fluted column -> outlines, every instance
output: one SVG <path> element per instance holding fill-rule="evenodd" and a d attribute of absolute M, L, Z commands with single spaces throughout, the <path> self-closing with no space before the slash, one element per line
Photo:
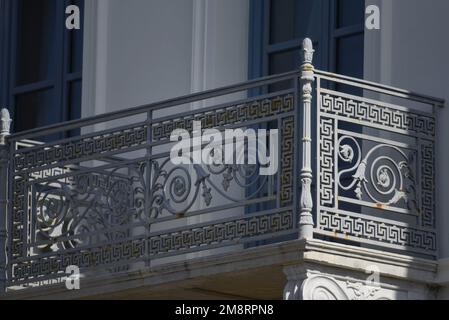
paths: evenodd
<path fill-rule="evenodd" d="M 312 135 L 311 114 L 312 92 L 312 84 L 314 81 L 314 68 L 312 64 L 314 51 L 312 41 L 308 37 L 303 41 L 301 73 L 301 106 L 303 110 L 303 133 L 302 137 L 303 151 L 303 159 L 302 163 L 303 165 L 300 176 L 302 188 L 300 202 L 299 233 L 299 239 L 308 239 L 313 238 L 313 220 L 312 213 L 313 203 L 311 191 L 312 177 L 313 179 L 311 163 L 312 159 L 311 151 Z"/>

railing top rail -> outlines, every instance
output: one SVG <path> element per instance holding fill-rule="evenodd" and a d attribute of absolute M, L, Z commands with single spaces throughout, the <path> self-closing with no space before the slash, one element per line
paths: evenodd
<path fill-rule="evenodd" d="M 38 135 L 42 136 L 62 131 L 67 131 L 99 123 L 106 122 L 118 119 L 161 109 L 212 98 L 242 91 L 284 80 L 288 80 L 300 75 L 300 70 L 295 70 L 289 72 L 268 76 L 231 85 L 178 97 L 139 106 L 127 109 L 79 119 L 33 129 L 16 133 L 9 136 L 7 140 L 20 140 L 32 138 Z"/>
<path fill-rule="evenodd" d="M 374 82 L 357 78 L 347 76 L 320 70 L 315 70 L 315 74 L 319 76 L 323 76 L 331 80 L 335 79 L 340 80 L 351 82 L 359 85 L 366 86 L 366 89 L 369 89 L 396 96 L 406 98 L 441 107 L 445 107 L 445 100 L 427 95 L 422 94 L 403 89 Z"/>
<path fill-rule="evenodd" d="M 295 70 L 289 72 L 273 75 L 218 88 L 196 93 L 186 95 L 122 110 L 60 123 L 33 129 L 16 133 L 9 136 L 8 140 L 14 141 L 28 139 L 38 136 L 42 136 L 62 131 L 67 131 L 99 123 L 111 121 L 118 119 L 174 106 L 212 98 L 242 91 L 265 85 L 272 83 L 290 79 L 301 74 L 301 70 Z M 350 82 L 383 93 L 411 99 L 434 105 L 441 107 L 445 106 L 445 100 L 390 86 L 356 78 L 319 70 L 314 70 L 317 76 L 328 78 L 330 80 L 338 80 Z"/>

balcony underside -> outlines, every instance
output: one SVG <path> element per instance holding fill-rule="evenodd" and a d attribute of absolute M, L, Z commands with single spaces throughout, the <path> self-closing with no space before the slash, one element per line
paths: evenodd
<path fill-rule="evenodd" d="M 374 263 L 381 271 L 381 286 L 390 290 L 426 295 L 431 295 L 429 284 L 435 283 L 435 278 L 438 262 L 409 256 L 350 246 L 317 240 L 297 240 L 237 251 L 232 253 L 199 258 L 152 268 L 148 268 L 135 272 L 125 272 L 81 279 L 81 290 L 68 291 L 63 283 L 43 287 L 9 292 L 5 299 L 282 299 L 284 288 L 287 283 L 286 268 L 293 266 L 324 274 L 342 275 L 348 281 L 362 281 L 367 277 L 366 270 Z"/>

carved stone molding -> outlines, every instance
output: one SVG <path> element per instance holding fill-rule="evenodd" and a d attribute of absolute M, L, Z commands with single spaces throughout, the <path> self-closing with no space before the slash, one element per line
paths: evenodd
<path fill-rule="evenodd" d="M 368 283 L 366 281 L 333 275 L 310 270 L 303 266 L 291 266 L 285 268 L 284 271 L 288 280 L 284 290 L 284 299 L 287 300 L 389 300 L 395 298 L 406 298 L 406 293 L 384 288 L 380 284 Z"/>
<path fill-rule="evenodd" d="M 303 282 L 302 289 L 303 291 L 302 295 L 304 300 L 348 300 L 350 299 L 344 289 L 337 281 L 330 277 L 326 276 L 312 276 Z"/>

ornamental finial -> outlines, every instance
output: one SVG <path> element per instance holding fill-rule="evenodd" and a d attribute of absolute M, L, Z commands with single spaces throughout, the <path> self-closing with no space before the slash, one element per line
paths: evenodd
<path fill-rule="evenodd" d="M 310 38 L 305 38 L 303 41 L 303 48 L 301 52 L 302 54 L 302 63 L 305 64 L 312 64 L 313 59 L 313 55 L 315 51 L 313 48 L 313 46 L 312 42 Z"/>
<path fill-rule="evenodd" d="M 9 135 L 10 135 L 10 128 L 12 120 L 11 119 L 8 109 L 4 108 L 0 111 L 0 145 L 4 145 L 5 143 L 5 137 Z"/>

